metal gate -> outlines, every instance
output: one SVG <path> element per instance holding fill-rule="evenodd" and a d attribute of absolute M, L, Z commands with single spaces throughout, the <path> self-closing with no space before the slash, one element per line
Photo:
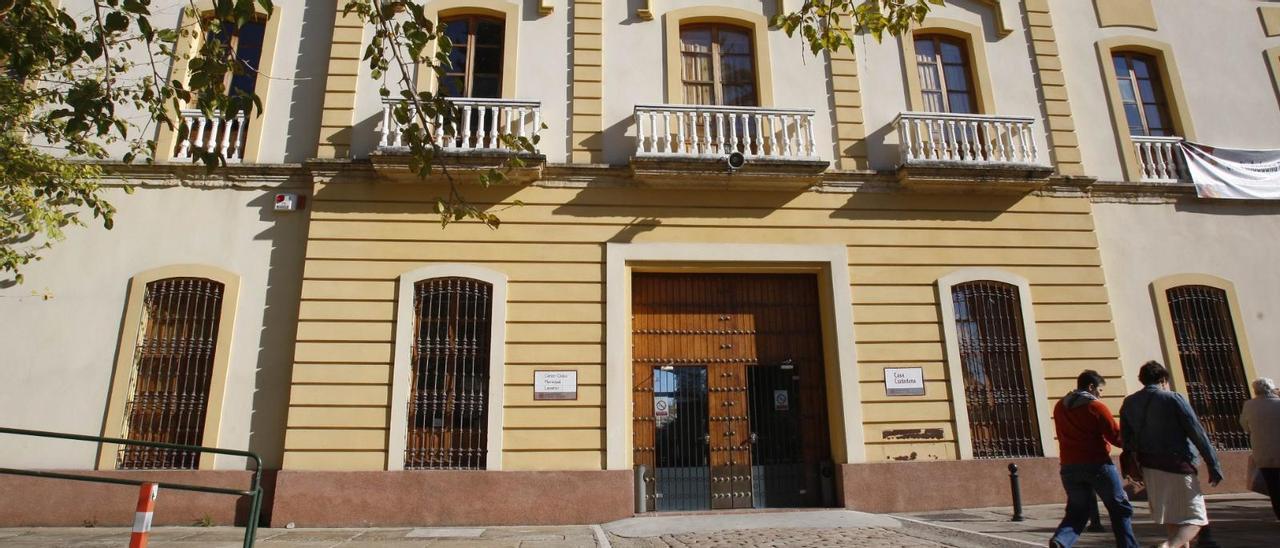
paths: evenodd
<path fill-rule="evenodd" d="M 645 467 L 644 487 L 647 507 L 661 511 L 765 507 L 816 506 L 823 503 L 819 486 L 819 466 L 830 459 L 816 282 L 813 275 L 636 274 L 633 278 L 634 463 Z"/>

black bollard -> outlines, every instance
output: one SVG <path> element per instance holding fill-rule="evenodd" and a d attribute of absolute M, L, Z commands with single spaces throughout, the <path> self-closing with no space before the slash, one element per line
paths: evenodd
<path fill-rule="evenodd" d="M 1020 491 L 1020 486 L 1018 472 L 1018 468 L 1016 464 L 1010 463 L 1008 467 L 1010 474 L 1010 480 L 1013 502 L 1013 515 L 1011 521 L 1019 522 L 1024 520 L 1022 513 L 1022 503 Z"/>
<path fill-rule="evenodd" d="M 1086 530 L 1090 532 L 1103 532 L 1105 530 L 1101 523 L 1097 499 L 1093 498 L 1093 505 L 1088 526 Z"/>

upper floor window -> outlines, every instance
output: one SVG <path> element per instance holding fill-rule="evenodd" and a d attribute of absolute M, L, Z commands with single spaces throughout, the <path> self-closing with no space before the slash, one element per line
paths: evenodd
<path fill-rule="evenodd" d="M 759 102 L 756 79 L 755 56 L 751 31 L 745 28 L 721 24 L 691 24 L 680 27 L 681 73 L 685 104 L 744 106 L 757 106 Z"/>
<path fill-rule="evenodd" d="M 177 277 L 156 280 L 146 284 L 135 344 L 128 396 L 124 412 L 124 437 L 132 440 L 203 446 L 207 414 L 224 298 L 224 284 L 204 278 Z M 198 469 L 201 456 L 199 452 L 122 445 L 117 455 L 116 466 L 120 469 Z"/>
<path fill-rule="evenodd" d="M 465 15 L 446 18 L 441 21 L 444 33 L 452 44 L 449 56 L 451 65 L 440 82 L 440 94 L 451 97 L 500 98 L 502 94 L 505 24 L 501 19 L 476 15 Z"/>
<path fill-rule="evenodd" d="M 1134 136 L 1170 136 L 1174 135 L 1165 94 L 1162 87 L 1158 64 L 1153 56 L 1126 52 L 1116 52 L 1112 57 L 1123 107 L 1130 134 Z"/>
<path fill-rule="evenodd" d="M 241 93 L 252 95 L 255 91 L 260 62 L 263 49 L 266 25 L 265 21 L 253 20 L 237 28 L 224 24 L 218 34 L 210 38 L 220 42 L 231 51 L 233 57 L 242 70 L 239 75 L 229 71 L 226 78 L 226 88 L 229 95 Z"/>
<path fill-rule="evenodd" d="M 977 109 L 967 45 L 964 40 L 948 36 L 934 35 L 915 36 L 916 62 L 920 84 L 921 98 L 926 111 L 965 114 L 975 113 Z"/>

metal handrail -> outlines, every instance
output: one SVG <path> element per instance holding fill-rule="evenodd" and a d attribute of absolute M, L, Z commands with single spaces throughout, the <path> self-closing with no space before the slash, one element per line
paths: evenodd
<path fill-rule="evenodd" d="M 16 475 L 111 484 L 140 486 L 146 483 L 152 483 L 166 489 L 234 495 L 251 497 L 250 517 L 246 527 L 243 547 L 250 548 L 254 545 L 263 496 L 261 484 L 262 470 L 262 460 L 260 456 L 250 451 L 146 441 L 45 431 L 0 427 L 0 434 L 9 434 L 48 438 L 178 450 L 246 457 L 254 463 L 254 467 L 250 489 L 246 490 L 184 484 L 71 474 L 38 470 L 28 470 L 0 467 L 0 474 Z"/>

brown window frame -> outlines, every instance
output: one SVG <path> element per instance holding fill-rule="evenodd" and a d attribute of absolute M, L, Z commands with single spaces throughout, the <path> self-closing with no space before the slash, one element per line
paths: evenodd
<path fill-rule="evenodd" d="M 414 325 L 413 344 L 410 350 L 410 382 L 407 406 L 404 469 L 485 470 L 487 466 L 489 423 L 489 387 L 492 382 L 490 365 L 493 328 L 494 284 L 471 278 L 454 276 L 424 279 L 414 283 Z"/>
<path fill-rule="evenodd" d="M 950 95 L 952 89 L 948 84 L 945 67 L 957 65 L 943 62 L 941 51 L 944 42 L 957 46 L 961 53 L 962 59 L 961 67 L 965 76 L 966 93 L 969 97 L 968 112 L 963 114 L 979 114 L 978 95 L 979 91 L 975 85 L 972 57 L 968 40 L 944 34 L 920 34 L 913 37 L 915 43 L 917 72 L 921 63 L 918 44 L 923 41 L 932 41 L 935 53 L 933 65 L 938 75 L 938 79 L 941 89 L 926 89 L 925 79 L 918 76 L 920 82 L 921 104 L 926 104 L 925 93 L 941 93 L 943 112 L 948 113 L 956 113 L 952 107 Z"/>
<path fill-rule="evenodd" d="M 231 53 L 232 61 L 239 61 L 239 51 L 241 36 L 241 30 L 247 25 L 259 25 L 262 29 L 262 37 L 257 45 L 258 51 L 258 56 L 253 67 L 245 67 L 250 73 L 245 76 L 255 79 L 249 93 L 257 93 L 257 84 L 258 70 L 262 62 L 262 56 L 269 53 L 265 51 L 266 43 L 266 29 L 268 22 L 265 17 L 256 17 L 248 21 L 244 25 L 235 27 L 231 29 L 229 43 L 224 45 Z M 235 74 L 229 70 L 224 77 L 224 91 L 229 95 L 232 91 L 231 87 Z M 217 37 L 209 36 L 206 40 Z M 230 25 L 226 21 L 222 25 Z"/>
<path fill-rule="evenodd" d="M 1178 133 L 1168 106 L 1168 95 L 1164 89 L 1163 68 L 1158 58 L 1153 55 L 1128 51 L 1113 51 L 1112 56 L 1113 67 L 1117 58 L 1123 58 L 1128 69 L 1125 75 L 1116 70 L 1118 96 L 1124 123 L 1131 136 L 1154 136 L 1147 118 L 1146 105 L 1153 104 L 1165 122 L 1164 135 L 1157 136 L 1172 136 Z M 1127 82 L 1133 91 L 1142 128 L 1142 134 L 1134 133 L 1134 129 L 1130 124 L 1126 107 L 1129 103 L 1124 100 L 1122 82 Z M 1151 73 L 1148 79 L 1151 83 L 1154 98 L 1145 98 L 1138 83 L 1140 79 L 1133 68 L 1135 59 L 1142 61 L 1147 65 Z"/>
<path fill-rule="evenodd" d="M 972 448 L 974 459 L 1043 457 L 1042 437 L 1046 434 L 1040 431 L 1037 404 L 1020 293 L 1017 285 L 991 280 L 972 280 L 951 286 L 954 317 Z M 996 402 L 1021 401 L 1021 405 Z M 1015 339 L 1016 348 L 1010 346 Z"/>
<path fill-rule="evenodd" d="M 503 35 L 503 43 L 497 47 L 497 56 L 500 61 L 498 73 L 479 73 L 480 76 L 491 77 L 496 77 L 498 84 L 498 91 L 497 96 L 491 98 L 502 98 L 502 85 L 506 70 L 504 53 L 508 46 L 505 42 L 506 22 L 504 18 L 487 15 L 471 14 L 463 14 L 454 16 L 442 17 L 439 22 L 440 32 L 444 32 L 448 25 L 459 20 L 466 20 L 468 24 L 467 40 L 465 44 L 453 44 L 454 47 L 466 47 L 466 57 L 464 71 L 454 71 L 452 67 L 447 67 L 444 77 L 461 77 L 463 82 L 462 94 L 456 98 L 474 98 L 474 78 L 478 75 L 475 71 L 475 54 L 478 47 L 493 48 L 495 46 L 477 46 L 476 41 L 476 36 L 479 24 L 483 22 L 496 23 L 502 27 Z M 444 86 L 439 86 L 438 93 L 445 94 Z"/>
<path fill-rule="evenodd" d="M 1249 450 L 1250 439 L 1238 422 L 1239 410 L 1250 397 L 1249 383 L 1233 318 L 1228 292 L 1220 288 L 1195 283 L 1168 288 L 1165 292 L 1183 379 L 1187 399 L 1203 426 L 1210 440 L 1218 450 Z"/>
<path fill-rule="evenodd" d="M 749 27 L 725 23 L 690 23 L 679 26 L 680 65 L 671 69 L 679 71 L 685 103 L 692 104 L 687 92 L 687 85 L 703 86 L 710 85 L 712 89 L 712 105 L 725 106 L 760 106 L 760 88 L 757 52 L 753 30 Z M 723 56 L 719 37 L 722 29 L 730 29 L 745 35 L 750 49 L 745 56 L 750 58 L 751 76 L 749 80 L 752 90 L 750 104 L 742 105 L 724 105 Z M 689 80 L 685 78 L 684 65 L 686 57 L 710 57 L 711 80 Z M 709 29 L 711 33 L 711 49 L 710 53 L 687 51 L 683 36 L 685 31 Z M 741 82 L 729 82 L 731 86 L 747 84 L 748 80 Z M 734 56 L 744 56 L 742 53 Z"/>
<path fill-rule="evenodd" d="M 124 409 L 125 439 L 199 446 L 204 444 L 204 436 L 217 349 L 226 286 L 222 282 L 200 277 L 172 277 L 148 282 L 145 287 L 128 393 Z M 121 445 L 117 452 L 115 468 L 133 470 L 177 469 L 198 470 L 201 456 L 200 452 Z"/>

